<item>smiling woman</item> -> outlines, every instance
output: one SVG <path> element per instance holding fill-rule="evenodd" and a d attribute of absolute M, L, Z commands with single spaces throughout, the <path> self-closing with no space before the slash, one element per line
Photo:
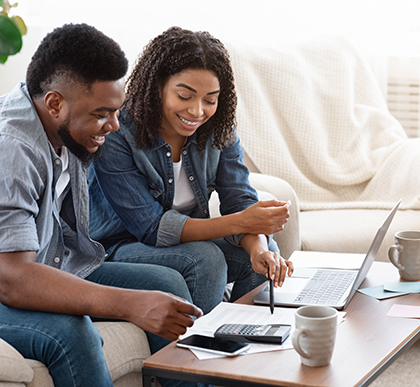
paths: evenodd
<path fill-rule="evenodd" d="M 281 286 L 286 276 L 292 273 L 292 264 L 281 257 L 271 234 L 283 229 L 289 215 L 286 203 L 275 200 L 260 202 L 248 179 L 249 172 L 243 162 L 243 154 L 235 127 L 236 95 L 229 55 L 223 44 L 207 32 L 194 32 L 173 26 L 153 39 L 145 48 L 128 80 L 126 104 L 120 116 L 120 130 L 110 134 L 105 142 L 103 156 L 95 162 L 89 177 L 91 197 L 91 235 L 106 246 L 111 260 L 124 261 L 127 251 L 131 253 L 130 262 L 146 263 L 171 267 L 184 276 L 195 304 L 206 313 L 221 301 L 226 282 L 234 282 L 231 300 L 235 300 L 266 280 L 267 269 L 276 286 Z M 212 191 L 217 191 L 221 204 L 221 218 L 209 218 L 209 199 Z"/>

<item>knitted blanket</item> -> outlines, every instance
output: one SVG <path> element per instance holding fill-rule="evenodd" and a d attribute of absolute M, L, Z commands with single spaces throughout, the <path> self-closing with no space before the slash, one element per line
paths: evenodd
<path fill-rule="evenodd" d="M 301 210 L 361 208 L 389 209 L 402 197 L 401 209 L 420 209 L 420 139 L 409 139 L 401 125 L 389 112 L 380 89 L 368 63 L 353 45 L 341 38 L 323 37 L 310 42 L 275 49 L 227 45 L 231 56 L 238 96 L 238 131 L 243 148 L 259 170 L 263 173 L 279 177 L 289 182 L 297 193 Z"/>

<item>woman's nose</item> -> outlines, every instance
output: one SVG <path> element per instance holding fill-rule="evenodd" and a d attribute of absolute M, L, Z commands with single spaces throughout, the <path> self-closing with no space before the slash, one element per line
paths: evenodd
<path fill-rule="evenodd" d="M 188 113 L 191 114 L 192 117 L 201 117 L 203 114 L 203 106 L 200 100 L 196 102 L 192 103 L 187 110 Z"/>

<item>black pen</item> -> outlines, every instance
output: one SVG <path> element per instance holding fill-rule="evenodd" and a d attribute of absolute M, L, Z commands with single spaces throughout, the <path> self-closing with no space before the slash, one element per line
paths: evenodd
<path fill-rule="evenodd" d="M 269 282 L 270 288 L 270 311 L 272 315 L 274 312 L 274 290 L 273 281 L 270 277 L 269 268 L 268 269 Z"/>

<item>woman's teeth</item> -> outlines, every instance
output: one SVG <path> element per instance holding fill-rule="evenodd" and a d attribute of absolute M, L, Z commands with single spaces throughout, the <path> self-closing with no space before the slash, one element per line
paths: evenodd
<path fill-rule="evenodd" d="M 181 121 L 187 125 L 191 126 L 195 126 L 199 123 L 197 122 L 192 122 L 187 120 L 180 116 L 178 116 Z"/>

